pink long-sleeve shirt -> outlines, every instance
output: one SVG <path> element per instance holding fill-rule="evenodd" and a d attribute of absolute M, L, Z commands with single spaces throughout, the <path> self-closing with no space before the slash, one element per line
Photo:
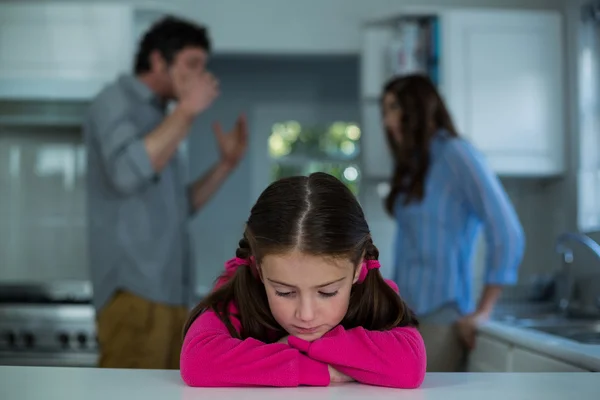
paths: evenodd
<path fill-rule="evenodd" d="M 386 331 L 369 331 L 361 327 L 345 330 L 342 326 L 338 326 L 314 342 L 308 342 L 296 337 L 290 336 L 287 344 L 276 343 L 268 344 L 252 338 L 242 340 L 232 337 L 224 324 L 213 311 L 206 311 L 195 320 L 185 336 L 181 354 L 180 370 L 182 378 L 188 386 L 207 387 L 230 387 L 253 386 L 293 387 L 302 385 L 313 386 L 327 386 L 330 382 L 329 365 L 357 381 L 366 384 L 399 388 L 418 388 L 424 379 L 426 368 L 426 353 L 423 340 L 417 329 L 412 327 L 401 327 Z M 232 323 L 239 333 L 241 327 L 238 319 L 232 318 Z M 388 282 L 396 290 L 396 284 Z"/>

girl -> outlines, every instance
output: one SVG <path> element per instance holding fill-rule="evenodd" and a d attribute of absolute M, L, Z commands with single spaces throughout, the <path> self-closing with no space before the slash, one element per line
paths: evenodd
<path fill-rule="evenodd" d="M 488 318 L 501 291 L 501 286 L 516 283 L 518 269 L 524 250 L 524 235 L 517 216 L 502 186 L 479 152 L 465 140 L 460 139 L 445 105 L 432 82 L 424 76 L 410 75 L 391 80 L 384 88 L 381 102 L 387 139 L 395 161 L 395 169 L 391 182 L 391 190 L 386 201 L 387 211 L 396 219 L 397 235 L 395 243 L 395 279 L 408 303 L 417 313 L 421 322 L 420 329 L 428 350 L 428 371 L 455 371 L 463 369 L 467 349 L 474 347 L 476 324 Z M 486 286 L 479 304 L 475 306 L 471 295 L 473 278 L 472 259 L 478 232 L 483 224 L 487 241 L 487 257 Z"/>
<path fill-rule="evenodd" d="M 266 386 L 291 387 L 300 385 L 325 386 L 332 382 L 356 381 L 367 384 L 403 388 L 416 388 L 422 384 L 426 367 L 425 345 L 418 331 L 416 318 L 397 294 L 395 285 L 386 283 L 379 272 L 378 251 L 372 242 L 369 229 L 362 210 L 352 193 L 338 179 L 323 173 L 316 173 L 306 177 L 302 176 L 283 179 L 271 184 L 261 195 L 252 209 L 235 258 L 227 263 L 225 272 L 218 281 L 216 289 L 194 309 L 185 327 L 185 335 L 181 356 L 181 376 L 189 386 Z"/>

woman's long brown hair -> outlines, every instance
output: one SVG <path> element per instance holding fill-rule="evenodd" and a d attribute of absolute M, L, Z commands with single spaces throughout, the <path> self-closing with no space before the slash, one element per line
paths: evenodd
<path fill-rule="evenodd" d="M 205 298 L 192 311 L 184 329 L 184 335 L 199 315 L 208 310 L 214 311 L 224 323 L 232 336 L 241 339 L 252 338 L 268 343 L 275 342 L 287 334 L 274 318 L 270 310 L 265 289 L 254 266 L 249 265 L 251 256 L 259 266 L 264 256 L 270 254 L 281 254 L 295 249 L 311 255 L 346 258 L 358 266 L 362 259 L 378 259 L 379 253 L 372 241 L 370 231 L 359 203 L 347 187 L 333 176 L 323 173 L 315 173 L 308 176 L 300 176 L 282 179 L 270 185 L 261 195 L 252 209 L 246 225 L 244 237 L 239 243 L 236 256 L 248 261 L 248 266 L 239 267 L 228 281 Z M 346 328 L 361 327 L 370 330 L 386 330 L 399 326 L 418 326 L 417 318 L 401 298 L 384 280 L 378 270 L 371 270 L 363 283 L 355 284 L 352 289 L 347 313 L 341 324 Z M 232 322 L 233 317 L 240 322 L 241 332 L 237 331 Z M 233 316 L 230 310 L 230 304 L 236 304 L 237 312 Z"/>
<path fill-rule="evenodd" d="M 386 135 L 395 163 L 393 175 L 391 179 L 390 191 L 385 201 L 386 210 L 393 216 L 396 200 L 399 195 L 404 195 L 403 205 L 406 205 L 414 201 L 421 201 L 425 194 L 425 182 L 430 162 L 430 142 L 439 131 L 444 130 L 446 135 L 450 137 L 459 137 L 454 124 L 445 104 L 432 81 L 428 77 L 417 74 L 396 77 L 384 85 L 381 102 L 387 93 L 393 95 L 401 110 L 402 119 L 400 123 L 402 140 L 399 144 L 390 133 Z"/>

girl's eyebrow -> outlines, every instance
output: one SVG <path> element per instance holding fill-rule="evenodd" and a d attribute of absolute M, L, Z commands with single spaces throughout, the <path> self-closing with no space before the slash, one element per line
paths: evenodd
<path fill-rule="evenodd" d="M 315 286 L 315 288 L 320 288 L 328 286 L 346 279 L 346 277 L 342 277 L 342 278 L 332 281 L 322 284 Z M 296 286 L 282 282 L 281 282 L 267 278 L 271 283 L 291 288 L 296 288 Z"/>

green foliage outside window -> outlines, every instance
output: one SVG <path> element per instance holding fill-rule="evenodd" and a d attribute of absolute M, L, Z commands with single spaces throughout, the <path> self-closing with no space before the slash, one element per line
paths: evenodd
<path fill-rule="evenodd" d="M 314 172 L 325 172 L 335 176 L 347 185 L 355 195 L 358 195 L 360 180 L 360 168 L 358 164 L 358 157 L 360 153 L 360 140 L 361 132 L 357 124 L 344 122 L 335 122 L 327 126 L 312 126 L 306 127 L 295 121 L 288 121 L 274 124 L 269 139 L 269 152 L 273 162 L 271 179 L 275 180 L 285 177 L 296 175 L 307 175 Z"/>

